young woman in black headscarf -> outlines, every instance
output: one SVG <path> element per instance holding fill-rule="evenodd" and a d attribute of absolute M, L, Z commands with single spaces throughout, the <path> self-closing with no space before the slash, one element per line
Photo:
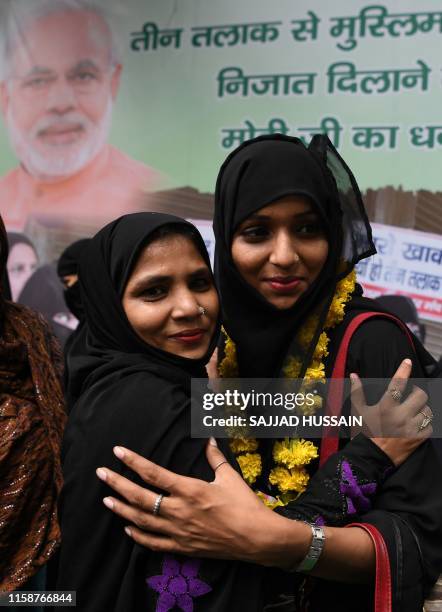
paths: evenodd
<path fill-rule="evenodd" d="M 275 135 L 249 141 L 233 152 L 222 166 L 217 185 L 214 229 L 216 238 L 215 271 L 221 294 L 224 326 L 229 336 L 222 368 L 225 374 L 249 377 L 291 376 L 320 378 L 332 374 L 344 332 L 357 314 L 383 310 L 361 296 L 361 289 L 354 283 L 353 270 L 356 263 L 375 252 L 370 229 L 354 177 L 325 137 L 316 137 L 308 149 L 297 139 Z M 330 502 L 332 489 L 342 493 L 353 477 L 341 461 L 333 478 L 315 477 L 305 495 L 278 511 L 289 517 L 313 520 L 326 516 L 326 524 L 358 518 L 388 553 L 388 561 L 383 573 L 392 581 L 393 591 L 385 596 L 385 609 L 417 611 L 427 589 L 441 570 L 442 514 L 441 477 L 434 479 L 434 470 L 439 468 L 431 445 L 425 443 L 378 486 L 372 500 L 351 511 L 345 493 L 340 499 L 343 511 L 327 516 L 322 510 Z M 429 356 L 415 338 L 411 344 L 401 327 L 386 317 L 365 322 L 352 337 L 348 351 L 344 375 L 356 372 L 363 378 L 390 378 L 404 358 L 413 360 L 413 377 L 425 376 L 424 368 L 433 365 Z M 338 610 L 371 609 L 373 590 L 359 586 L 354 590 L 348 585 L 324 583 L 314 585 L 307 599 L 312 610 L 333 609 L 330 600 L 333 594 Z M 171 538 L 143 537 L 135 530 L 137 541 L 174 550 L 183 550 L 241 558 L 240 544 L 196 542 L 184 547 L 185 527 L 174 531 L 155 520 L 147 522 L 150 530 L 168 534 Z M 261 440 L 259 449 L 263 466 L 253 478 L 261 490 L 272 484 L 272 495 L 280 489 L 282 472 L 272 472 L 279 456 L 292 448 L 273 448 Z M 374 464 L 379 451 L 371 442 L 351 442 Z M 413 423 L 417 434 L 428 425 L 431 414 L 419 411 Z M 300 509 L 313 488 L 315 511 L 310 515 Z M 302 467 L 311 474 L 318 466 L 312 458 Z M 222 527 L 231 532 L 232 517 L 227 515 Z M 300 449 L 308 455 L 312 447 L 302 444 Z M 195 506 L 188 520 L 199 514 Z M 237 452 L 239 462 L 246 453 Z M 150 465 L 144 468 L 149 477 Z M 209 517 L 201 531 L 208 527 Z M 128 517 L 120 506 L 120 514 Z M 257 448 L 248 448 L 253 455 Z"/>
<path fill-rule="evenodd" d="M 325 376 L 331 377 L 345 331 L 356 316 L 363 312 L 384 311 L 377 304 L 363 297 L 359 285 L 352 286 L 352 272 L 357 262 L 375 252 L 370 228 L 356 182 L 351 172 L 326 137 L 315 137 L 308 149 L 299 140 L 282 136 L 261 137 L 240 147 L 226 159 L 218 179 L 214 228 L 216 239 L 216 273 L 222 301 L 224 326 L 236 345 L 240 376 L 281 376 L 294 372 L 302 378 L 323 364 Z M 372 511 L 364 513 L 362 521 L 378 528 L 388 549 L 394 590 L 393 601 L 397 610 L 418 609 L 426 590 L 441 569 L 442 520 L 442 478 L 433 486 L 434 470 L 440 469 L 431 444 L 425 443 L 378 488 Z M 349 344 L 344 375 L 354 372 L 363 378 L 390 378 L 403 359 L 408 358 L 413 362 L 412 377 L 423 378 L 426 374 L 424 368 L 433 366 L 431 358 L 415 337 L 412 345 L 402 329 L 388 318 L 377 317 L 364 323 L 354 334 Z M 311 605 L 323 610 L 330 595 L 330 590 L 318 588 L 312 592 Z M 345 609 L 345 597 L 337 593 L 340 609 Z M 346 586 L 346 597 L 356 600 L 357 595 Z M 289 505 L 284 514 L 294 517 L 298 515 Z M 378 400 L 368 388 L 367 393 L 372 402 Z M 324 332 L 330 340 L 324 345 Z M 426 423 L 424 413 L 419 418 Z"/>
<path fill-rule="evenodd" d="M 244 601 L 248 601 L 248 610 L 260 610 L 262 602 L 261 567 L 239 563 L 204 562 L 146 551 L 128 538 L 123 529 L 124 523 L 107 510 L 102 501 L 107 488 L 95 475 L 96 466 L 110 464 L 117 471 L 121 465 L 112 454 L 112 447 L 118 443 L 127 444 L 141 454 L 179 473 L 212 480 L 212 471 L 205 458 L 205 439 L 190 439 L 190 377 L 205 378 L 205 365 L 217 341 L 219 329 L 218 300 L 203 239 L 192 225 L 174 216 L 154 213 L 141 213 L 125 216 L 106 226 L 90 242 L 81 260 L 79 270 L 85 319 L 68 355 L 68 391 L 70 413 L 63 446 L 64 485 L 60 506 L 62 540 L 57 590 L 77 590 L 77 609 L 92 612 L 166 611 L 175 607 L 184 610 L 244 610 Z M 162 499 L 156 495 L 158 510 Z"/>

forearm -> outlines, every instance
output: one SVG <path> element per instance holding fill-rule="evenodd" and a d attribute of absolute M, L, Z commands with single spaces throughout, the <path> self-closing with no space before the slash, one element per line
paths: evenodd
<path fill-rule="evenodd" d="M 325 537 L 325 542 L 322 554 L 311 574 L 326 579 L 351 583 L 370 583 L 375 575 L 375 550 L 370 535 L 359 527 L 342 528 L 324 527 Z"/>
<path fill-rule="evenodd" d="M 319 560 L 311 574 L 326 579 L 338 581 L 358 583 L 370 583 L 373 577 L 375 569 L 375 551 L 369 534 L 359 528 L 342 528 L 324 527 L 325 542 L 323 551 Z M 305 557 L 309 549 L 312 539 L 311 527 L 305 523 L 289 519 L 270 512 L 266 516 L 266 525 L 262 525 L 258 532 L 258 540 L 256 546 L 251 548 L 253 557 L 251 560 L 264 565 L 273 565 L 286 570 L 293 570 Z"/>

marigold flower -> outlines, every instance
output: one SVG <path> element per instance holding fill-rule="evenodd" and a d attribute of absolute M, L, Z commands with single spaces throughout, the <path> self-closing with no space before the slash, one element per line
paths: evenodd
<path fill-rule="evenodd" d="M 308 464 L 312 460 L 318 457 L 317 449 L 312 442 L 301 439 L 286 439 L 283 441 L 279 441 L 275 442 L 273 450 L 273 457 L 276 463 L 280 463 L 289 468 L 300 467 Z"/>
<path fill-rule="evenodd" d="M 247 453 L 238 456 L 237 459 L 239 465 L 244 479 L 249 485 L 253 484 L 261 473 L 262 467 L 261 460 L 261 456 L 257 453 Z"/>
<path fill-rule="evenodd" d="M 230 440 L 230 447 L 233 453 L 237 454 L 245 452 L 253 452 L 257 450 L 258 446 L 258 441 L 254 438 L 250 438 L 238 437 Z"/>
<path fill-rule="evenodd" d="M 309 477 L 308 473 L 302 468 L 294 468 L 290 470 L 279 466 L 272 469 L 269 478 L 270 483 L 277 486 L 282 493 L 287 493 L 293 491 L 300 493 L 304 491 L 308 483 Z"/>

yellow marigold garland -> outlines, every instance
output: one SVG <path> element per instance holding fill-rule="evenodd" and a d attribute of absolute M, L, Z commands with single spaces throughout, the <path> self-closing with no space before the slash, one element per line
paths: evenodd
<path fill-rule="evenodd" d="M 274 485 L 277 485 L 282 494 L 294 491 L 299 494 L 303 492 L 307 485 L 309 478 L 307 471 L 303 468 L 293 468 L 290 470 L 282 466 L 277 466 L 270 471 L 269 482 Z"/>
<path fill-rule="evenodd" d="M 287 439 L 275 442 L 273 450 L 273 457 L 276 464 L 282 464 L 290 469 L 296 467 L 298 468 L 306 465 L 319 456 L 318 455 L 317 448 L 312 442 L 301 439 Z"/>
<path fill-rule="evenodd" d="M 305 466 L 318 456 L 318 449 L 312 442 L 301 439 L 286 439 L 282 441 L 276 441 L 273 450 L 273 458 L 276 465 L 271 471 L 269 477 L 270 484 L 277 486 L 282 495 L 275 499 L 257 490 L 257 494 L 267 506 L 273 509 L 297 498 L 306 488 L 309 476 Z M 339 282 L 325 320 L 323 331 L 320 335 L 309 366 L 306 371 L 303 386 L 305 391 L 313 384 L 325 384 L 325 368 L 323 360 L 328 354 L 329 338 L 325 331 L 333 327 L 342 321 L 345 311 L 345 305 L 349 300 L 355 288 L 356 274 L 353 270 Z M 244 479 L 250 485 L 254 484 L 262 471 L 261 455 L 257 453 L 258 443 L 257 439 L 234 435 L 230 442 L 230 446 L 237 459 Z M 225 345 L 225 356 L 219 367 L 220 376 L 224 378 L 235 378 L 239 376 L 235 344 L 223 329 L 226 338 Z M 301 346 L 307 348 L 315 332 L 318 320 L 317 314 L 312 314 L 300 331 L 297 338 Z M 301 359 L 290 357 L 283 371 L 286 378 L 298 378 L 302 367 Z M 322 398 L 316 394 L 313 406 L 303 406 L 303 414 L 314 414 L 322 405 Z"/>
<path fill-rule="evenodd" d="M 253 484 L 261 473 L 262 469 L 261 457 L 259 453 L 246 453 L 244 454 L 240 454 L 236 457 L 241 470 L 244 479 L 249 485 Z"/>

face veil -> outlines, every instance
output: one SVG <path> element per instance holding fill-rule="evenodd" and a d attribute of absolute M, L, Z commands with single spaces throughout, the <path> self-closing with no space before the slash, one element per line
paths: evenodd
<path fill-rule="evenodd" d="M 215 275 L 221 295 L 224 327 L 236 344 L 240 375 L 251 377 L 271 377 L 279 375 L 287 353 L 294 354 L 302 360 L 305 371 L 318 338 L 338 281 L 349 273 L 358 261 L 375 253 L 370 227 L 363 205 L 361 195 L 354 177 L 327 137 L 321 135 L 315 136 L 307 148 L 300 139 L 277 134 L 262 136 L 244 143 L 229 155 L 220 170 L 216 184 L 214 230 L 216 240 L 215 263 Z M 302 196 L 308 199 L 321 219 L 329 246 L 328 257 L 317 279 L 290 309 L 280 310 L 268 302 L 242 278 L 231 257 L 231 247 L 234 233 L 241 222 L 260 209 L 290 195 Z M 318 324 L 309 347 L 301 350 L 293 340 L 312 309 L 318 309 Z"/>

